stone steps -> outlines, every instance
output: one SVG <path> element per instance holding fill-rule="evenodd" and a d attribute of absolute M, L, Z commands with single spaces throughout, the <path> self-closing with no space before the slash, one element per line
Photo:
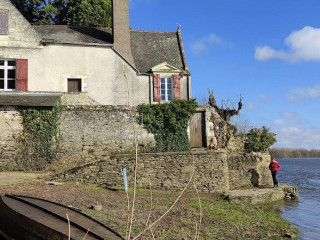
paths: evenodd
<path fill-rule="evenodd" d="M 234 190 L 230 191 L 227 197 L 230 201 L 241 203 L 257 204 L 264 203 L 268 203 L 282 200 L 287 199 L 292 199 L 298 197 L 298 189 L 296 186 L 292 186 L 281 184 L 280 183 L 279 188 L 254 188 L 250 189 Z"/>

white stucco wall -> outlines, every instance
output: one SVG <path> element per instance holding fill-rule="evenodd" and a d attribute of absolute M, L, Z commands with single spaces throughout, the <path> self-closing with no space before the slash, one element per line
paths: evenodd
<path fill-rule="evenodd" d="M 29 73 L 28 84 L 28 91 L 35 91 L 67 92 L 67 78 L 82 78 L 82 92 L 87 93 L 88 96 L 99 104 L 106 105 L 128 105 L 128 90 L 129 88 L 130 105 L 136 105 L 142 103 L 148 103 L 150 98 L 149 93 L 149 80 L 148 76 L 137 76 L 136 72 L 119 56 L 109 47 L 71 46 L 73 45 L 49 45 L 39 49 L 23 48 L 0 48 L 0 56 L 7 58 L 17 58 L 28 59 L 28 69 Z"/>

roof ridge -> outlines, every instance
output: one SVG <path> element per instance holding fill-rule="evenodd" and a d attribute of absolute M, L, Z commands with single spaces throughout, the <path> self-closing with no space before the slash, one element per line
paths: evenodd
<path fill-rule="evenodd" d="M 142 30 L 130 29 L 130 31 L 141 32 L 157 33 L 176 33 L 176 31 L 162 31 L 148 30 Z"/>
<path fill-rule="evenodd" d="M 30 25 L 35 28 L 46 27 L 53 27 L 51 28 L 58 27 L 73 28 L 90 28 L 101 29 L 105 29 L 112 30 L 112 28 L 106 27 L 87 27 L 83 26 L 71 25 L 59 25 L 53 24 L 55 25 L 51 25 L 47 24 L 49 25 Z"/>

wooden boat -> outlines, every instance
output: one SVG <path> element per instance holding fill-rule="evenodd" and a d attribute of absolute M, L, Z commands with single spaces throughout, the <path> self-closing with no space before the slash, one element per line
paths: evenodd
<path fill-rule="evenodd" d="M 101 223 L 75 209 L 57 203 L 42 199 L 24 196 L 4 194 L 0 198 L 0 239 L 13 239 L 22 240 L 26 239 L 43 240 L 45 239 L 56 240 L 68 239 L 69 233 L 69 226 L 67 216 L 68 215 L 70 222 L 70 235 L 71 239 L 79 239 L 94 240 L 98 239 L 115 240 L 123 239 L 120 235 L 108 227 Z"/>

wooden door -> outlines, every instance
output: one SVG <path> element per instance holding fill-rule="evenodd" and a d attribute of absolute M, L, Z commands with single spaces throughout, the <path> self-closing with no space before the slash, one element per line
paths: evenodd
<path fill-rule="evenodd" d="M 189 129 L 190 127 L 190 144 L 192 148 L 197 148 L 206 147 L 205 136 L 205 123 L 204 112 L 196 112 L 192 117 L 191 119 Z"/>

